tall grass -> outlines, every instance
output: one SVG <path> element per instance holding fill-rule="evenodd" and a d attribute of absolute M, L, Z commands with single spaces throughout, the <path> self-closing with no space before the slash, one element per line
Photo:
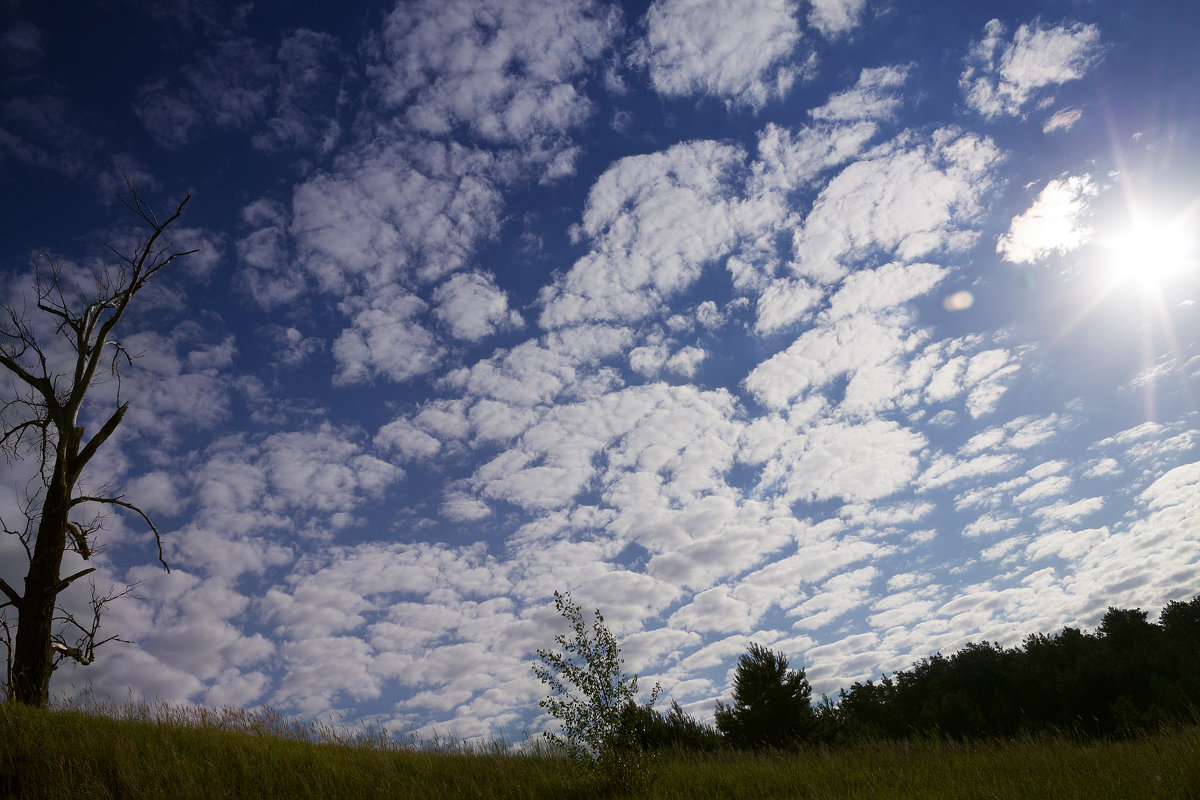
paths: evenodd
<path fill-rule="evenodd" d="M 130 704 L 123 706 L 102 705 L 46 711 L 7 703 L 0 706 L 0 797 L 13 798 L 330 798 L 564 798 L 578 795 L 570 766 L 533 748 L 528 756 L 516 755 L 502 743 L 474 747 L 444 743 L 416 747 L 379 732 L 360 732 L 331 724 L 296 721 L 265 708 L 248 710 Z"/>
<path fill-rule="evenodd" d="M 1134 740 L 1081 743 L 1058 737 L 1043 736 L 1018 740 L 963 744 L 933 740 L 910 742 L 864 742 L 853 746 L 808 751 L 800 754 L 719 754 L 698 759 L 672 758 L 661 763 L 653 798 L 806 798 L 810 800 L 940 798 L 952 800 L 994 800 L 998 798 L 1038 798 L 1102 800 L 1108 798 L 1200 798 L 1200 729 L 1191 727 Z"/>
<path fill-rule="evenodd" d="M 588 798 L 601 796 L 589 776 L 541 748 L 513 749 L 499 742 L 489 746 L 416 746 L 379 732 L 297 721 L 267 709 L 227 710 L 131 704 L 46 711 L 0 704 L 0 798 L 350 798 Z M 795 753 L 662 754 L 651 760 L 644 798 L 837 798 L 903 800 L 907 798 L 1087 798 L 1200 798 L 1200 727 L 1190 726 L 1125 741 L 1082 743 L 1051 736 L 1001 742 L 960 744 L 937 741 L 889 743 L 875 742 Z"/>

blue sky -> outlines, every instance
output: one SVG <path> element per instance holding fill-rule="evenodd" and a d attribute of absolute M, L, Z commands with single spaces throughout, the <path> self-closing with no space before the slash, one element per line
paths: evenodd
<path fill-rule="evenodd" d="M 934 3 L 862 0 L 667 0 L 619 5 L 577 0 L 363 3 L 347 14 L 325 3 L 95 2 L 70 12 L 12 1 L 1 16 L 0 263 L 8 302 L 20 302 L 37 247 L 84 271 L 133 232 L 110 192 L 124 170 L 161 209 L 194 191 L 175 241 L 200 250 L 141 296 L 124 338 L 142 356 L 122 378 L 132 411 L 85 481 L 113 485 L 152 514 L 163 535 L 168 575 L 138 518 L 110 517 L 96 575 L 100 585 L 141 582 L 136 595 L 113 605 L 104 630 L 129 638 L 85 670 L 60 669 L 52 689 L 215 705 L 268 704 L 299 715 L 339 714 L 405 732 L 471 737 L 542 729 L 532 657 L 559 629 L 550 595 L 560 589 L 607 616 L 631 669 L 702 719 L 727 692 L 736 657 L 754 640 L 804 665 L 818 695 L 980 639 L 1016 646 L 1027 633 L 1096 624 L 1107 605 L 1156 609 L 1200 592 L 1200 370 L 1197 247 L 1200 127 L 1193 38 L 1200 12 L 1191 2 Z M 14 518 L 29 465 L 7 470 L 0 516 Z M 20 545 L 6 536 L 0 570 L 10 583 L 22 578 Z M 110 384 L 95 390 L 97 416 L 115 401 Z"/>

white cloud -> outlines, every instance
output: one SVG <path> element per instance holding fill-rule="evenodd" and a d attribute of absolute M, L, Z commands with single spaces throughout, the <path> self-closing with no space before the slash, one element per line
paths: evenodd
<path fill-rule="evenodd" d="M 1020 460 L 1012 454 L 984 454 L 968 459 L 960 459 L 954 456 L 942 455 L 936 457 L 921 477 L 920 483 L 922 491 L 969 479 L 1010 471 L 1020 464 Z"/>
<path fill-rule="evenodd" d="M 810 110 L 809 114 L 813 119 L 853 121 L 860 120 L 890 120 L 894 118 L 903 100 L 897 91 L 906 84 L 908 76 L 908 66 L 889 66 L 891 67 L 863 68 L 855 87 L 832 95 L 825 105 Z"/>
<path fill-rule="evenodd" d="M 281 653 L 287 668 L 270 702 L 288 708 L 294 708 L 304 713 L 315 714 L 338 705 L 342 695 L 359 701 L 378 697 L 381 691 L 381 679 L 369 670 L 370 648 L 366 642 L 355 636 L 327 636 L 306 638 L 284 644 Z"/>
<path fill-rule="evenodd" d="M 1120 475 L 1122 472 L 1120 465 L 1115 459 L 1108 457 L 1094 461 L 1082 475 L 1089 478 Z"/>
<path fill-rule="evenodd" d="M 392 485 L 403 478 L 404 472 L 366 452 L 354 432 L 323 424 L 309 431 L 280 433 L 249 441 L 242 437 L 229 437 L 218 441 L 204 453 L 202 463 L 188 466 L 186 477 L 180 479 L 180 492 L 195 498 L 198 513 L 180 536 L 165 536 L 164 546 L 170 559 L 176 557 L 230 579 L 245 572 L 258 572 L 291 559 L 291 550 L 277 540 L 293 535 L 328 539 L 350 524 L 366 502 L 378 502 Z"/>
<path fill-rule="evenodd" d="M 438 365 L 444 352 L 432 333 L 415 318 L 427 307 L 418 297 L 401 294 L 376 298 L 371 307 L 363 308 L 353 314 L 350 327 L 343 330 L 333 343 L 332 352 L 339 368 L 333 379 L 336 385 L 368 383 L 378 377 L 399 383 L 428 372 Z"/>
<path fill-rule="evenodd" d="M 437 0 L 430 2 L 399 2 L 383 23 L 380 60 L 368 71 L 388 105 L 401 110 L 408 126 L 422 134 L 441 138 L 465 126 L 471 133 L 497 143 L 544 145 L 533 159 L 552 162 L 563 150 L 562 145 L 545 147 L 588 117 L 593 107 L 582 91 L 586 67 L 600 57 L 616 32 L 617 16 L 611 9 L 590 0 Z"/>
<path fill-rule="evenodd" d="M 345 433 L 326 425 L 314 431 L 276 434 L 265 440 L 262 447 L 267 460 L 267 481 L 292 508 L 313 508 L 327 513 L 350 509 L 367 497 L 378 499 L 387 486 L 402 475 L 397 469 L 367 454 Z"/>
<path fill-rule="evenodd" d="M 1124 390 L 1133 390 L 1142 389 L 1159 384 L 1172 375 L 1182 371 L 1183 365 L 1174 353 L 1161 356 L 1153 363 L 1146 364 L 1126 383 L 1120 388 Z"/>
<path fill-rule="evenodd" d="M 500 329 L 521 326 L 523 321 L 519 313 L 509 309 L 506 294 L 497 286 L 493 274 L 477 272 L 455 274 L 435 290 L 433 298 L 437 306 L 435 314 L 450 330 L 455 337 L 471 341 L 478 341 Z"/>
<path fill-rule="evenodd" d="M 149 702 L 186 703 L 199 695 L 232 697 L 251 705 L 264 699 L 268 680 L 254 666 L 264 666 L 276 649 L 261 633 L 247 634 L 238 625 L 252 600 L 236 591 L 224 579 L 205 580 L 177 565 L 170 575 L 156 567 L 134 568 L 124 579 L 138 582 L 139 591 L 106 606 L 103 633 L 114 633 L 131 641 L 118 647 L 108 647 L 94 665 L 84 670 L 67 661 L 59 668 L 72 687 L 61 694 L 77 694 L 84 685 L 98 698 L 132 697 Z M 103 569 L 98 573 L 100 585 L 123 582 Z M 66 605 L 73 605 L 72 593 L 80 591 L 78 585 L 59 598 Z"/>
<path fill-rule="evenodd" d="M 704 94 L 720 98 L 737 105 L 761 109 L 772 97 L 782 97 L 802 71 L 794 62 L 793 54 L 802 38 L 796 17 L 796 4 L 790 0 L 743 0 L 735 8 L 719 0 L 655 0 L 646 14 L 647 37 L 639 57 L 649 68 L 651 82 L 659 93 L 670 96 Z"/>
<path fill-rule="evenodd" d="M 665 364 L 666 369 L 670 372 L 680 376 L 690 378 L 695 376 L 696 371 L 707 355 L 703 349 L 692 346 L 685 346 L 670 357 Z"/>
<path fill-rule="evenodd" d="M 510 583 L 510 575 L 479 546 L 452 548 L 437 545 L 367 543 L 356 547 L 332 549 L 299 562 L 285 584 L 274 587 L 263 601 L 261 610 L 281 628 L 277 633 L 287 674 L 271 701 L 285 707 L 314 713 L 349 701 L 380 696 L 386 687 L 403 687 L 405 696 L 395 726 L 411 729 L 409 710 L 445 710 L 455 706 L 458 719 L 449 727 L 460 735 L 477 735 L 501 728 L 516 719 L 512 704 L 535 702 L 535 683 L 529 674 L 527 655 L 545 642 L 547 623 L 542 599 L 521 617 L 512 599 L 494 596 L 495 586 Z M 336 662 L 338 675 L 333 680 L 326 674 Z"/>
<path fill-rule="evenodd" d="M 1035 509 L 1032 514 L 1047 524 L 1060 525 L 1071 524 L 1099 510 L 1104 504 L 1104 499 L 1100 497 L 1092 497 L 1072 502 L 1059 500 L 1050 505 Z"/>
<path fill-rule="evenodd" d="M 1079 247 L 1090 238 L 1092 231 L 1083 221 L 1088 209 L 1088 199 L 1098 195 L 1098 189 L 1087 175 L 1050 180 L 1026 212 L 1013 218 L 1008 233 L 1001 236 L 997 244 L 997 251 L 1005 260 L 1017 263 L 1027 263 L 1041 260 L 1053 252 L 1061 254 Z"/>
<path fill-rule="evenodd" d="M 962 537 L 973 538 L 1011 531 L 1020 523 L 1016 517 L 1006 516 L 999 512 L 992 511 L 965 526 L 962 531 Z"/>
<path fill-rule="evenodd" d="M 411 273 L 428 280 L 462 268 L 477 241 L 492 236 L 498 228 L 501 198 L 492 181 L 498 166 L 489 155 L 454 144 L 384 139 L 340 155 L 334 171 L 318 173 L 298 186 L 293 193 L 291 234 L 294 238 L 297 259 L 323 292 L 343 295 L 350 287 L 379 288 Z"/>
<path fill-rule="evenodd" d="M 870 602 L 869 586 L 879 577 L 879 570 L 871 565 L 835 576 L 826 581 L 821 590 L 811 598 L 788 612 L 789 616 L 800 617 L 794 624 L 793 628 L 811 630 L 825 626 L 852 610 Z"/>
<path fill-rule="evenodd" d="M 1200 461 L 1173 468 L 1159 477 L 1139 495 L 1139 499 L 1151 509 L 1156 511 L 1169 508 L 1173 506 L 1182 508 L 1195 498 L 1200 487 Z M 1193 516 L 1197 506 L 1193 506 Z"/>
<path fill-rule="evenodd" d="M 1069 560 L 1078 559 L 1102 544 L 1110 536 L 1106 527 L 1086 530 L 1060 530 L 1040 535 L 1026 547 L 1026 554 L 1030 560 L 1034 561 L 1053 556 Z"/>
<path fill-rule="evenodd" d="M 725 633 L 750 633 L 757 619 L 757 615 L 753 614 L 748 604 L 732 596 L 727 587 L 717 586 L 696 594 L 691 602 L 678 610 L 667 620 L 667 624 L 680 629 L 702 633 L 712 632 Z"/>
<path fill-rule="evenodd" d="M 1058 475 L 1043 479 L 1023 490 L 1013 497 L 1013 502 L 1022 505 L 1052 497 L 1064 494 L 1071 485 L 1071 480 L 1068 476 Z"/>
<path fill-rule="evenodd" d="M 155 470 L 144 474 L 127 483 L 126 492 L 129 496 L 138 498 L 137 503 L 142 510 L 151 515 L 155 515 L 178 511 L 183 504 L 179 494 L 179 486 L 175 477 L 162 470 Z"/>
<path fill-rule="evenodd" d="M 1040 481 L 1052 476 L 1057 476 L 1070 466 L 1067 462 L 1060 460 L 1050 460 L 1029 469 L 1026 473 L 1026 477 L 1035 481 Z"/>
<path fill-rule="evenodd" d="M 657 312 L 661 304 L 696 282 L 706 264 L 729 252 L 746 213 L 726 198 L 732 191 L 731 180 L 741 171 L 745 154 L 738 147 L 702 141 L 676 145 L 663 153 L 623 158 L 614 164 L 592 185 L 579 231 L 590 239 L 594 246 L 563 278 L 541 291 L 543 309 L 539 323 L 548 329 L 590 320 L 637 320 Z"/>
<path fill-rule="evenodd" d="M 1006 446 L 1012 449 L 1023 450 L 1031 448 L 1044 443 L 1053 438 L 1061 428 L 1069 426 L 1071 422 L 1070 416 L 1054 413 L 1041 418 L 1026 416 L 1020 417 L 1011 421 L 1005 425 L 1005 429 L 1012 432 L 1006 442 Z"/>
<path fill-rule="evenodd" d="M 237 382 L 229 368 L 237 354 L 235 341 L 231 336 L 218 342 L 204 341 L 209 335 L 199 323 L 184 322 L 165 335 L 147 332 L 127 335 L 121 343 L 134 353 L 142 353 L 124 373 L 122 389 L 138 398 L 125 415 L 121 431 L 155 442 L 155 447 L 172 448 L 189 432 L 212 429 L 230 419 Z M 112 385 L 92 391 L 92 397 L 97 398 L 118 387 Z"/>
<path fill-rule="evenodd" d="M 979 212 L 981 195 L 990 188 L 993 168 L 1002 156 L 992 141 L 951 129 L 940 129 L 928 143 L 915 143 L 905 135 L 872 158 L 857 160 L 826 184 L 794 239 L 795 260 L 791 266 L 795 273 L 825 283 L 833 283 L 847 274 L 848 266 L 880 248 L 902 261 L 912 260 L 940 250 L 960 250 L 974 243 L 977 237 L 967 226 Z"/>
<path fill-rule="evenodd" d="M 1018 355 L 1002 349 L 993 349 L 978 353 L 970 358 L 963 380 L 964 384 L 970 388 L 966 401 L 967 410 L 974 419 L 995 410 L 1000 399 L 1007 390 L 1006 381 L 1020 369 L 1020 361 Z"/>
<path fill-rule="evenodd" d="M 972 436 L 968 442 L 960 447 L 958 452 L 962 455 L 975 455 L 986 450 L 991 450 L 1004 441 L 1006 433 L 1002 427 L 992 427 L 984 430 Z"/>
<path fill-rule="evenodd" d="M 452 492 L 447 494 L 441 506 L 441 512 L 447 519 L 460 522 L 468 522 L 480 520 L 490 516 L 491 510 L 489 506 L 481 500 L 460 492 Z"/>
<path fill-rule="evenodd" d="M 1040 20 L 1019 26 L 1010 43 L 1004 39 L 1006 27 L 995 18 L 985 25 L 985 38 L 973 44 L 960 83 L 969 106 L 989 117 L 1005 114 L 1019 116 L 1030 103 L 1043 97 L 1044 89 L 1082 78 L 1102 55 L 1099 26 L 1079 23 L 1045 28 Z"/>
<path fill-rule="evenodd" d="M 948 270 L 937 265 L 925 263 L 905 264 L 893 262 L 873 270 L 858 270 L 848 276 L 830 300 L 828 315 L 834 320 L 867 311 L 878 312 L 906 302 L 929 291 L 947 276 Z"/>
<path fill-rule="evenodd" d="M 638 346 L 629 352 L 630 367 L 637 372 L 647 376 L 655 376 L 662 370 L 667 358 L 667 348 L 660 344 Z"/>
<path fill-rule="evenodd" d="M 813 181 L 822 171 L 842 163 L 862 152 L 866 144 L 876 134 L 877 128 L 874 122 L 863 121 L 836 125 L 819 123 L 791 130 L 769 122 L 758 135 L 758 149 L 759 159 L 753 166 L 755 173 L 754 183 L 762 190 L 779 189 L 788 190 L 797 188 Z"/>
<path fill-rule="evenodd" d="M 485 496 L 535 508 L 557 508 L 565 505 L 588 484 L 602 477 L 605 485 L 618 480 L 625 470 L 646 471 L 664 476 L 660 490 L 678 499 L 699 495 L 720 483 L 718 476 L 732 459 L 732 442 L 737 436 L 737 426 L 724 418 L 730 408 L 730 398 L 722 393 L 701 393 L 690 387 L 669 387 L 662 383 L 611 393 L 579 403 L 559 406 L 547 412 L 521 435 L 518 446 L 500 454 L 476 470 L 471 481 Z"/>
<path fill-rule="evenodd" d="M 808 314 L 824 297 L 822 289 L 803 279 L 784 279 L 772 281 L 762 292 L 757 300 L 756 311 L 755 332 L 761 334 L 772 333 L 788 327 L 805 318 Z"/>
<path fill-rule="evenodd" d="M 573 397 L 578 393 L 587 394 L 581 368 L 621 352 L 631 344 L 631 333 L 625 329 L 602 326 L 582 326 L 551 334 L 540 340 L 529 340 L 508 350 L 499 350 L 490 358 L 448 373 L 442 378 L 445 384 L 462 390 L 469 395 L 489 398 L 513 405 L 531 406 L 562 397 Z"/>
<path fill-rule="evenodd" d="M 462 439 L 469 435 L 471 422 L 467 418 L 464 400 L 432 400 L 424 403 L 414 417 L 414 422 L 423 429 L 439 436 L 443 439 Z"/>
<path fill-rule="evenodd" d="M 724 326 L 728 320 L 728 311 L 721 311 L 713 300 L 706 300 L 699 304 L 695 310 L 695 317 L 697 322 L 704 327 L 710 329 L 718 329 Z"/>
<path fill-rule="evenodd" d="M 756 366 L 743 383 L 759 402 L 773 409 L 782 409 L 794 400 L 824 387 L 840 376 L 848 374 L 853 378 L 863 375 L 915 348 L 920 341 L 907 330 L 907 318 L 897 313 L 873 315 L 868 312 L 839 318 L 805 331 L 785 350 Z M 879 387 L 884 396 L 891 396 L 899 387 L 894 383 L 889 387 Z M 866 398 L 860 398 L 860 402 L 873 402 Z"/>
<path fill-rule="evenodd" d="M 1048 133 L 1068 130 L 1072 127 L 1082 118 L 1083 114 L 1082 110 L 1077 107 L 1070 107 L 1059 110 L 1046 120 L 1043 126 L 1043 132 Z"/>
<path fill-rule="evenodd" d="M 404 460 L 432 456 L 438 453 L 442 445 L 438 439 L 420 428 L 411 420 L 404 418 L 398 418 L 380 428 L 374 439 L 375 445 L 383 450 L 396 453 Z"/>
<path fill-rule="evenodd" d="M 264 198 L 251 203 L 242 210 L 242 221 L 255 229 L 237 242 L 236 248 L 242 267 L 238 277 L 247 286 L 255 302 L 265 309 L 276 307 L 293 301 L 306 290 L 306 280 L 291 267 L 287 233 L 288 215 L 281 203 Z"/>
<path fill-rule="evenodd" d="M 836 39 L 859 25 L 867 4 L 867 0 L 813 0 L 812 7 L 808 17 L 808 24 L 818 30 L 828 39 Z"/>
<path fill-rule="evenodd" d="M 870 419 L 860 423 L 836 422 L 823 423 L 794 432 L 791 438 L 780 443 L 778 453 L 764 464 L 760 486 L 764 489 L 781 483 L 785 502 L 824 500 L 839 497 L 851 502 L 881 499 L 907 486 L 918 473 L 919 463 L 915 453 L 925 446 L 926 440 L 922 434 L 902 427 L 892 421 Z"/>
<path fill-rule="evenodd" d="M 326 343 L 318 338 L 304 335 L 301 331 L 294 327 L 271 326 L 264 331 L 266 338 L 276 346 L 275 363 L 290 366 L 295 366 L 304 362 L 314 354 L 323 350 Z"/>

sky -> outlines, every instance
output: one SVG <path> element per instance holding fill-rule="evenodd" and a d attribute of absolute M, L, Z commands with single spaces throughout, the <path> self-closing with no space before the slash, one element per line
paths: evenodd
<path fill-rule="evenodd" d="M 1200 120 L 1199 6 L 1189 0 L 998 2 L 835 0 L 455 0 L 348 3 L 107 0 L 62 7 L 8 0 L 0 14 L 0 261 L 7 304 L 28 298 L 32 251 L 44 249 L 71 277 L 104 263 L 104 242 L 128 247 L 138 230 L 111 192 L 127 175 L 160 213 L 193 194 L 171 240 L 197 250 L 141 293 L 123 324 L 122 343 L 140 357 L 121 374 L 128 415 L 82 481 L 139 503 L 161 531 L 169 574 L 159 565 L 153 536 L 137 515 L 109 515 L 95 583 L 137 589 L 109 607 L 102 634 L 121 636 L 88 668 L 59 668 L 51 691 L 218 706 L 257 706 L 422 736 L 523 738 L 549 726 L 531 664 L 563 627 L 552 603 L 556 589 L 601 612 L 621 643 L 626 669 L 706 720 L 750 641 L 772 648 L 806 670 L 816 697 L 982 640 L 1018 647 L 1026 634 L 1095 626 L 1108 605 L 1150 611 L 1200 593 Z M 5 467 L 0 518 L 17 520 L 30 464 Z M 0 540 L 0 576 L 20 587 L 23 553 L 12 535 Z M 97 386 L 85 426 L 115 407 L 117 384 Z M 79 580 L 63 601 L 81 608 L 89 589 Z"/>

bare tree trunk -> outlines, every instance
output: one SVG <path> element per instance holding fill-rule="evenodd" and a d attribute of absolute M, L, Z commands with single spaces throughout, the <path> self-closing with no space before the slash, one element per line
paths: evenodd
<path fill-rule="evenodd" d="M 51 641 L 60 582 L 60 568 L 66 546 L 66 532 L 71 500 L 67 479 L 68 471 L 61 451 L 56 458 L 52 479 L 47 489 L 33 555 L 25 581 L 25 592 L 18 606 L 18 623 L 9 696 L 13 701 L 40 707 L 47 706 L 49 698 L 49 684 L 54 665 Z"/>
<path fill-rule="evenodd" d="M 5 618 L 3 628 L 10 661 L 6 694 L 15 702 L 37 706 L 48 705 L 50 678 L 58 662 L 65 657 L 84 665 L 92 663 L 96 647 L 119 637 L 98 638 L 103 605 L 129 592 L 92 593 L 92 621 L 86 625 L 58 605 L 58 596 L 78 579 L 95 571 L 91 566 L 64 578 L 60 574 L 65 550 L 69 547 L 86 561 L 92 554 L 87 538 L 99 525 L 80 526 L 69 518 L 74 507 L 85 504 L 109 504 L 139 513 L 153 531 L 164 568 L 160 533 L 142 510 L 118 496 L 77 494 L 77 483 L 86 465 L 119 425 L 129 404 L 120 404 L 86 443 L 83 428 L 77 426 L 89 389 L 98 382 L 103 367 L 119 384 L 119 358 L 131 363 L 132 357 L 114 336 L 115 328 L 140 288 L 175 259 L 196 251 L 172 252 L 162 239 L 165 229 L 181 216 L 189 197 L 185 197 L 170 218 L 160 222 L 130 183 L 126 206 L 150 226 L 151 232 L 129 256 L 114 250 L 121 263 L 95 273 L 95 293 L 91 301 L 64 284 L 61 269 L 52 265 L 48 274 L 36 269 L 36 309 L 57 320 L 55 334 L 68 340 L 75 354 L 74 370 L 58 371 L 25 316 L 25 306 L 6 306 L 0 324 L 0 366 L 9 373 L 13 396 L 0 396 L 1 419 L 0 448 L 8 458 L 20 458 L 31 450 L 40 457 L 43 485 L 40 514 L 26 510 L 27 528 L 3 532 L 19 536 L 29 560 L 23 595 L 0 579 L 1 609 L 12 605 L 18 613 L 15 646 L 11 646 L 9 621 Z M 57 626 L 75 635 L 76 644 L 72 646 Z"/>

